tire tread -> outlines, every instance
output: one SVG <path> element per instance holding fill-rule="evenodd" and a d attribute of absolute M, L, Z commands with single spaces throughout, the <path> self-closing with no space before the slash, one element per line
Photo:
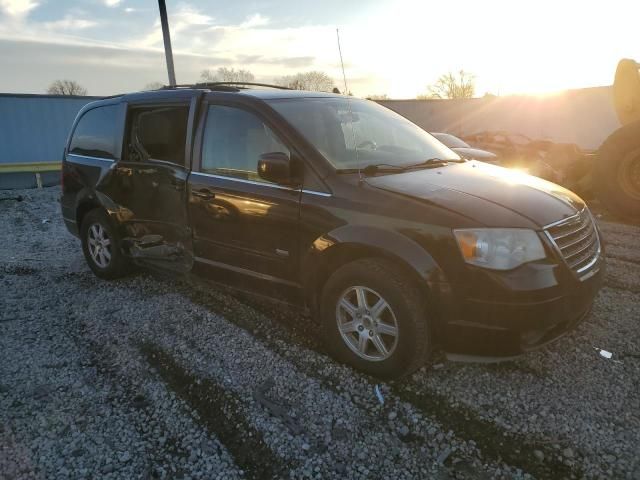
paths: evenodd
<path fill-rule="evenodd" d="M 401 293 L 409 312 L 414 312 L 409 319 L 412 323 L 414 340 L 414 350 L 408 362 L 403 365 L 400 370 L 393 372 L 393 377 L 399 378 L 410 374 L 424 365 L 431 351 L 431 347 L 429 325 L 427 321 L 427 304 L 424 294 L 406 274 L 403 270 L 388 259 L 372 257 L 367 257 L 350 262 L 337 269 L 328 280 L 323 290 L 321 311 L 325 328 L 334 328 L 325 324 L 330 321 L 326 317 L 332 313 L 326 311 L 326 292 L 332 288 L 333 283 L 339 283 L 343 276 L 350 274 L 355 271 L 366 272 L 374 272 L 379 276 L 392 284 L 392 288 L 396 289 Z M 325 330 L 325 339 L 328 339 L 328 334 Z M 334 350 L 331 345 L 327 345 L 330 350 Z"/>
<path fill-rule="evenodd" d="M 103 279 L 111 280 L 123 277 L 127 275 L 131 272 L 131 268 L 126 258 L 120 248 L 120 241 L 113 223 L 104 210 L 99 207 L 90 211 L 84 215 L 80 230 L 81 234 L 82 247 L 85 258 L 88 265 L 95 275 Z M 86 235 L 90 224 L 97 221 L 101 222 L 106 227 L 112 242 L 112 262 L 105 270 L 97 267 L 91 258 L 86 243 Z"/>
<path fill-rule="evenodd" d="M 599 157 L 594 168 L 594 179 L 598 179 L 594 187 L 601 202 L 609 211 L 615 215 L 636 220 L 640 219 L 640 202 L 630 198 L 622 191 L 617 181 L 617 173 L 621 160 L 627 152 L 634 149 L 640 148 L 640 121 L 636 121 L 622 127 L 615 131 L 604 141 L 599 150 Z"/>

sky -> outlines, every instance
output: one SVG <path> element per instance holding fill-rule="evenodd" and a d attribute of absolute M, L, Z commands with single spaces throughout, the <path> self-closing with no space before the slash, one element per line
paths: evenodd
<path fill-rule="evenodd" d="M 348 87 L 356 96 L 387 95 L 391 98 L 412 98 L 422 93 L 444 73 L 462 69 L 476 76 L 476 94 L 546 94 L 562 90 L 611 84 L 618 59 L 626 57 L 640 59 L 640 0 L 506 0 L 467 0 L 433 2 L 429 0 L 224 0 L 166 0 L 178 83 L 196 82 L 202 69 L 241 68 L 253 71 L 257 81 L 269 82 L 279 77 L 312 70 L 325 71 L 342 91 L 344 87 L 335 30 L 339 27 Z M 156 0 L 0 0 L 0 92 L 43 93 L 55 79 L 74 79 L 87 88 L 90 95 L 105 95 L 140 90 L 151 82 L 168 83 Z"/>

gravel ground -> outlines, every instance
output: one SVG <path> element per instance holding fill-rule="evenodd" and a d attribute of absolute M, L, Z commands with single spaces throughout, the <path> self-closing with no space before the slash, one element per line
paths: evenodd
<path fill-rule="evenodd" d="M 112 283 L 95 279 L 83 261 L 79 241 L 67 232 L 60 218 L 57 188 L 39 190 L 0 192 L 0 461 L 0 478 L 445 478 L 603 478 L 640 479 L 640 255 L 637 250 L 640 228 L 606 221 L 600 223 L 609 246 L 607 281 L 590 316 L 575 332 L 546 348 L 514 362 L 491 365 L 453 363 L 440 358 L 402 382 L 381 383 L 328 359 L 317 340 L 318 329 L 310 319 L 296 310 L 251 297 L 202 281 L 142 272 Z M 600 357 L 595 347 L 614 352 L 611 360 Z M 374 391 L 377 384 L 385 400 L 381 405 Z M 25 201 L 1 200 L 21 194 Z"/>

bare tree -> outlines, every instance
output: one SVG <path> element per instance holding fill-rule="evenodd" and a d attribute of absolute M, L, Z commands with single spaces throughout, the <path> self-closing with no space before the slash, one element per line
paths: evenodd
<path fill-rule="evenodd" d="M 256 79 L 253 73 L 248 70 L 241 69 L 235 70 L 234 68 L 220 67 L 215 73 L 209 69 L 203 70 L 201 73 L 201 80 L 205 82 L 252 82 Z"/>
<path fill-rule="evenodd" d="M 83 96 L 87 95 L 87 89 L 83 87 L 76 81 L 63 79 L 64 80 L 56 80 L 50 84 L 47 90 L 47 93 L 53 95 Z"/>
<path fill-rule="evenodd" d="M 439 77 L 436 83 L 428 87 L 429 95 L 425 96 L 422 95 L 417 98 L 445 98 L 449 99 L 466 98 L 473 98 L 475 91 L 475 76 L 461 69 L 457 74 L 450 72 Z"/>
<path fill-rule="evenodd" d="M 307 90 L 314 91 L 331 92 L 334 87 L 334 82 L 332 78 L 324 72 L 316 71 L 312 71 L 308 72 L 302 72 L 295 75 L 282 77 L 276 80 L 276 83 L 283 86 L 297 90 Z"/>
<path fill-rule="evenodd" d="M 147 91 L 154 90 L 158 90 L 164 87 L 164 85 L 162 82 L 154 81 L 149 83 L 148 83 L 144 86 L 144 90 Z"/>

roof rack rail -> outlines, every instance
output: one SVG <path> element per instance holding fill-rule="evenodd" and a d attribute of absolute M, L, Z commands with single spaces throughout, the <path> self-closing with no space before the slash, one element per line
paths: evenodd
<path fill-rule="evenodd" d="M 183 84 L 172 86 L 163 86 L 162 89 L 189 88 L 206 88 L 236 91 L 240 91 L 241 88 L 247 86 L 257 86 L 264 87 L 287 90 L 291 90 L 291 88 L 283 86 L 264 83 L 246 82 L 233 82 L 203 82 L 191 84 Z"/>

